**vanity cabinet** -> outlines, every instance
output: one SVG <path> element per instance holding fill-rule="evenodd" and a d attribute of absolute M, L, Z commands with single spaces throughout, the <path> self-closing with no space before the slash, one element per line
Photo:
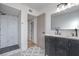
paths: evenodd
<path fill-rule="evenodd" d="M 68 53 L 68 40 L 67 40 L 63 38 L 56 38 L 55 43 L 56 43 L 55 46 L 55 55 L 58 56 L 66 56 Z"/>
<path fill-rule="evenodd" d="M 44 54 L 48 55 L 53 56 L 51 55 L 55 56 L 55 38 L 49 37 L 51 38 L 45 37 L 46 40 L 45 41 L 46 45 L 45 43 L 45 49 L 46 47 L 45 51 L 46 53 Z"/>
<path fill-rule="evenodd" d="M 66 38 L 58 37 L 46 36 L 45 39 L 45 55 L 52 56 L 79 56 L 79 40 L 70 39 Z"/>
<path fill-rule="evenodd" d="M 70 48 L 70 55 L 73 56 L 79 56 L 79 40 L 71 40 L 70 43 L 71 43 Z"/>

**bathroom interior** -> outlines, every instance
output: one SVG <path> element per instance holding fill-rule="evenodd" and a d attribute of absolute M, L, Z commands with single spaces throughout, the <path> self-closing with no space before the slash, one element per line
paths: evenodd
<path fill-rule="evenodd" d="M 73 3 L 0 3 L 0 56 L 79 56 L 79 4 Z"/>

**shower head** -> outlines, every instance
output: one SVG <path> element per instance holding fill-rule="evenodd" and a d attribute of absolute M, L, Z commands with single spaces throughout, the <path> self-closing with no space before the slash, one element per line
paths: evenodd
<path fill-rule="evenodd" d="M 6 15 L 7 14 L 2 11 L 0 11 L 1 16 L 2 15 Z"/>

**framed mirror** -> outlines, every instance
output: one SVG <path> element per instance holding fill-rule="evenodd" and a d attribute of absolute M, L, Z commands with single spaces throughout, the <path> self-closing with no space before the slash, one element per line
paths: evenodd
<path fill-rule="evenodd" d="M 52 14 L 51 17 L 51 30 L 58 28 L 61 29 L 75 29 L 75 28 L 79 29 L 79 5 L 78 7 L 74 7 L 70 9 L 63 11 L 59 13 Z"/>

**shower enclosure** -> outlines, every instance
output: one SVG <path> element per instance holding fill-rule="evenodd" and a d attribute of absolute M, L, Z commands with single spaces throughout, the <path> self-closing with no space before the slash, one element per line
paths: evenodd
<path fill-rule="evenodd" d="M 0 12 L 0 54 L 10 51 L 17 49 L 19 49 L 20 45 L 19 47 L 19 36 L 20 32 L 19 34 L 20 25 L 19 24 L 20 20 L 19 15 L 19 11 L 13 8 L 0 4 L 0 9 L 1 7 Z M 15 13 L 14 14 L 14 12 L 15 12 Z"/>

